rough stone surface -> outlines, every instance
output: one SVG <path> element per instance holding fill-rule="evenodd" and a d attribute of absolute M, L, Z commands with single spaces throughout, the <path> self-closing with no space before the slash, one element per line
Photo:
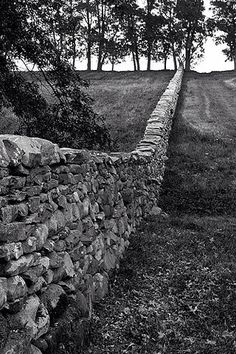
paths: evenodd
<path fill-rule="evenodd" d="M 40 352 L 56 353 L 61 340 L 73 343 L 77 350 L 83 341 L 83 334 L 90 317 L 93 302 L 99 302 L 105 295 L 108 289 L 109 273 L 115 269 L 129 244 L 129 237 L 144 217 L 151 214 L 154 218 L 163 215 L 158 205 L 159 192 L 164 173 L 168 140 L 182 79 L 183 71 L 180 67 L 174 76 L 147 122 L 145 133 L 135 150 L 129 153 L 118 152 L 109 154 L 91 151 L 65 148 L 61 149 L 56 145 L 43 139 L 11 135 L 0 135 L 0 311 L 0 324 L 7 321 L 7 333 L 0 349 L 0 354 L 40 354 Z"/>
<path fill-rule="evenodd" d="M 16 300 L 25 296 L 27 292 L 27 287 L 25 282 L 23 278 L 17 275 L 18 276 L 8 278 L 7 283 L 7 300 L 11 302 L 15 301 Z"/>

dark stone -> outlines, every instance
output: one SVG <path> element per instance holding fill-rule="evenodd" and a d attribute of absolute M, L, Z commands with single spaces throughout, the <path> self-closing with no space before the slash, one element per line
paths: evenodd
<path fill-rule="evenodd" d="M 31 213 L 36 213 L 38 211 L 40 203 L 40 196 L 32 196 L 34 197 L 30 197 L 28 200 L 29 209 Z"/>
<path fill-rule="evenodd" d="M 39 196 L 42 191 L 42 186 L 28 186 L 30 187 L 25 187 L 23 191 L 27 193 L 26 194 L 30 197 L 37 195 Z"/>
<path fill-rule="evenodd" d="M 11 331 L 9 335 L 5 346 L 1 350 L 1 354 L 32 354 L 31 350 L 30 339 L 31 338 L 27 337 L 25 333 L 20 331 Z"/>
<path fill-rule="evenodd" d="M 9 324 L 6 318 L 0 313 L 0 353 L 2 347 L 3 349 L 6 344 L 7 339 L 10 332 Z"/>
<path fill-rule="evenodd" d="M 15 222 L 5 225 L 1 223 L 0 224 L 0 242 L 17 242 L 23 240 L 25 240 L 27 237 L 26 226 L 24 222 Z"/>
<path fill-rule="evenodd" d="M 5 177 L 9 176 L 9 169 L 7 168 L 0 168 L 0 179 L 4 178 Z"/>
<path fill-rule="evenodd" d="M 41 296 L 41 300 L 47 309 L 50 315 L 51 321 L 54 322 L 58 317 L 62 315 L 66 308 L 68 304 L 68 298 L 65 292 L 61 286 L 56 284 L 50 284 L 46 290 Z"/>
<path fill-rule="evenodd" d="M 91 155 L 88 151 L 84 150 L 73 149 L 69 148 L 62 148 L 61 151 L 62 151 L 66 158 L 67 163 L 76 164 L 82 164 L 91 160 Z"/>

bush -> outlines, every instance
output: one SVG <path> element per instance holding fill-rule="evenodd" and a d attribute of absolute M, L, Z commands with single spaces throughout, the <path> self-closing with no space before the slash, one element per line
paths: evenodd
<path fill-rule="evenodd" d="M 6 107 L 2 106 L 0 110 L 0 134 L 13 134 L 18 130 L 19 124 L 19 120 L 18 118 L 13 111 L 11 107 Z"/>
<path fill-rule="evenodd" d="M 55 78 L 53 82 L 55 99 L 53 103 L 48 103 L 45 99 L 39 92 L 38 87 L 35 83 L 26 81 L 19 73 L 12 73 L 8 72 L 7 75 L 1 77 L 5 79 L 1 81 L 1 90 L 13 108 L 6 108 L 8 115 L 5 114 L 4 126 L 8 128 L 1 131 L 1 133 L 17 133 L 17 134 L 43 138 L 51 141 L 63 147 L 96 149 L 99 150 L 109 148 L 111 142 L 109 133 L 105 125 L 103 118 L 94 113 L 91 105 L 92 101 L 80 88 L 81 84 L 77 75 L 72 73 L 72 78 L 67 78 L 68 82 L 62 88 L 62 82 L 58 86 Z"/>

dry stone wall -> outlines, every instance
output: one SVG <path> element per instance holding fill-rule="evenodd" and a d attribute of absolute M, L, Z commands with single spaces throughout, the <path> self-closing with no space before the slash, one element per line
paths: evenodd
<path fill-rule="evenodd" d="M 93 302 L 98 302 L 107 292 L 109 275 L 112 269 L 116 268 L 129 242 L 129 235 L 146 215 L 159 213 L 158 198 L 164 171 L 169 134 L 182 81 L 183 69 L 179 68 L 148 121 L 143 139 L 132 153 L 115 153 L 109 154 L 64 148 L 42 139 L 10 135 L 0 135 L 0 333 L 0 350 L 2 354 L 25 353 L 65 353 L 82 345 L 89 319 Z"/>

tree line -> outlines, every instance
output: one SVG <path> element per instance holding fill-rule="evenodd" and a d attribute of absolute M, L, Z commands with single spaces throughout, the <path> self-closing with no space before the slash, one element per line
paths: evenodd
<path fill-rule="evenodd" d="M 222 43 L 227 44 L 224 52 L 229 60 L 236 60 L 236 8 L 234 0 L 223 0 L 211 1 L 213 14 L 211 19 L 206 19 L 204 12 L 204 0 L 199 0 L 75 0 L 37 0 L 33 1 L 21 1 L 28 13 L 28 25 L 35 27 L 35 31 L 43 31 L 45 36 L 50 40 L 56 50 L 60 60 L 68 60 L 74 68 L 79 66 L 79 60 L 87 60 L 87 71 L 92 69 L 92 58 L 96 57 L 97 71 L 102 70 L 104 64 L 110 63 L 113 71 L 117 64 L 127 59 L 127 55 L 132 57 L 134 70 L 140 70 L 140 57 L 146 58 L 147 64 L 146 69 L 150 71 L 152 61 L 162 61 L 165 69 L 167 61 L 172 56 L 175 70 L 178 64 L 177 57 L 184 58 L 186 70 L 190 70 L 195 61 L 204 54 L 204 42 L 207 36 L 214 36 L 216 44 Z M 221 31 L 219 36 L 217 30 Z"/>
<path fill-rule="evenodd" d="M 126 60 L 129 55 L 132 59 L 134 70 L 140 70 L 140 57 L 146 58 L 147 64 L 146 69 L 150 71 L 152 61 L 162 61 L 165 69 L 167 61 L 172 56 L 175 70 L 178 66 L 177 57 L 184 58 L 186 70 L 190 70 L 195 61 L 204 54 L 204 42 L 207 36 L 214 36 L 216 44 L 225 44 L 224 54 L 228 60 L 234 60 L 236 70 L 236 5 L 235 0 L 212 0 L 211 5 L 213 13 L 211 18 L 207 19 L 204 14 L 204 0 L 81 0 L 14 0 L 9 7 L 6 0 L 0 0 L 5 8 L 11 11 L 21 13 L 21 18 L 24 22 L 26 39 L 30 36 L 44 36 L 45 44 L 44 51 L 48 50 L 48 42 L 53 48 L 58 60 L 67 61 L 75 68 L 79 68 L 79 63 L 82 59 L 87 61 L 87 71 L 92 69 L 92 58 L 96 58 L 97 70 L 102 70 L 104 64 L 110 63 L 113 71 L 116 64 Z M 4 43 L 3 52 L 5 56 L 12 55 L 11 47 Z M 0 41 L 4 41 L 4 36 Z"/>

